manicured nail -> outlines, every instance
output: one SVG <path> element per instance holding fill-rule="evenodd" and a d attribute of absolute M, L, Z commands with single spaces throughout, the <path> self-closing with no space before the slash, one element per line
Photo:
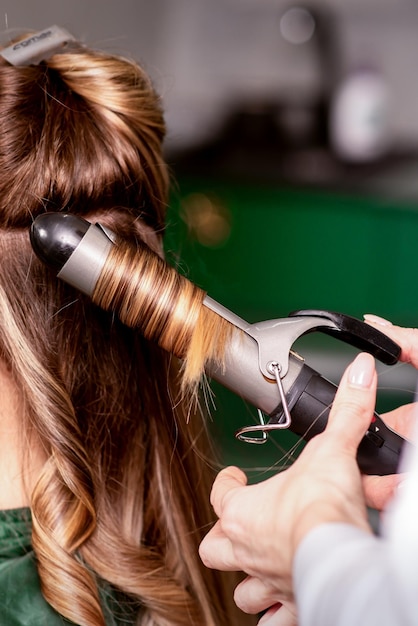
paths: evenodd
<path fill-rule="evenodd" d="M 374 366 L 374 360 L 372 356 L 366 353 L 360 353 L 349 367 L 348 378 L 350 385 L 363 388 L 368 388 L 371 386 L 374 376 L 375 367 Z"/>
<path fill-rule="evenodd" d="M 391 322 L 383 318 L 373 314 L 366 314 L 363 316 L 365 321 L 368 322 L 374 323 L 383 326 L 391 326 L 392 324 Z"/>

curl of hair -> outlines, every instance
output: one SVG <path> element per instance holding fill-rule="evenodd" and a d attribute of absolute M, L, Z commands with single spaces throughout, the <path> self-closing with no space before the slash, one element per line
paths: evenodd
<path fill-rule="evenodd" d="M 121 240 L 111 249 L 91 299 L 103 309 L 116 312 L 123 323 L 131 327 L 140 329 L 145 338 L 156 342 L 159 346 L 183 360 L 181 389 L 184 396 L 197 399 L 198 387 L 208 362 L 221 368 L 224 364 L 225 348 L 233 333 L 238 332 L 235 327 L 203 304 L 205 295 L 203 291 L 171 267 L 154 251 L 144 243 L 140 243 L 136 246 L 130 246 Z"/>
<path fill-rule="evenodd" d="M 169 176 L 160 149 L 165 130 L 159 99 L 143 69 L 131 61 L 81 47 L 70 53 L 56 55 L 38 66 L 12 67 L 0 58 L 0 290 L 0 352 L 24 397 L 25 409 L 23 429 L 28 442 L 35 436 L 49 457 L 32 495 L 33 540 L 44 597 L 62 615 L 81 626 L 104 626 L 105 620 L 99 592 L 101 578 L 112 585 L 137 614 L 137 623 L 148 626 L 168 626 L 245 624 L 246 616 L 234 613 L 230 579 L 204 569 L 197 555 L 198 544 L 212 518 L 208 503 L 212 474 L 205 462 L 210 448 L 203 423 L 193 419 L 187 425 L 182 404 L 173 409 L 173 398 L 177 397 L 178 364 L 164 352 L 71 288 L 61 283 L 32 255 L 27 232 L 34 217 L 46 210 L 68 210 L 91 219 L 98 218 L 134 246 L 143 240 L 159 251 L 158 236 L 163 231 Z"/>

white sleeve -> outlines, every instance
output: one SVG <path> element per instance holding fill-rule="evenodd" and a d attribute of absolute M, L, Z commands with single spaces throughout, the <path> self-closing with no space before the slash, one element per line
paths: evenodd
<path fill-rule="evenodd" d="M 383 514 L 382 537 L 377 537 L 348 524 L 324 524 L 312 530 L 303 540 L 297 550 L 294 563 L 294 585 L 299 614 L 299 626 L 418 626 L 418 445 L 409 448 L 403 456 L 402 470 L 407 469 L 408 475 L 389 510 Z"/>
<path fill-rule="evenodd" d="M 301 543 L 297 552 L 294 565 L 294 583 L 300 626 L 403 626 L 410 623 L 402 618 L 402 596 L 394 579 L 384 541 L 353 526 L 342 524 L 324 524 L 310 532 Z M 418 612 L 414 623 L 417 624 Z"/>

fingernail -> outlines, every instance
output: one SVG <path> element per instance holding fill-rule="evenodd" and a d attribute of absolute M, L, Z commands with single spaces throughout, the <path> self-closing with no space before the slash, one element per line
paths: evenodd
<path fill-rule="evenodd" d="M 356 387 L 367 388 L 371 386 L 374 376 L 374 360 L 372 356 L 365 353 L 361 353 L 356 358 L 351 365 L 349 369 L 348 378 L 350 384 Z"/>
<path fill-rule="evenodd" d="M 366 314 L 363 316 L 365 321 L 368 322 L 374 323 L 383 326 L 391 326 L 392 324 L 391 322 L 383 318 L 373 314 Z"/>

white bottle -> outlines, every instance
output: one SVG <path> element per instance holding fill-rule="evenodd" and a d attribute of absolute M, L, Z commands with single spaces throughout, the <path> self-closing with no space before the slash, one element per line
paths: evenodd
<path fill-rule="evenodd" d="M 377 71 L 370 68 L 363 68 L 349 74 L 336 91 L 331 101 L 329 124 L 329 134 L 331 147 L 336 155 L 344 161 L 356 163 L 365 163 L 377 160 L 385 155 L 389 149 L 391 141 L 390 136 L 389 91 L 383 76 Z"/>

